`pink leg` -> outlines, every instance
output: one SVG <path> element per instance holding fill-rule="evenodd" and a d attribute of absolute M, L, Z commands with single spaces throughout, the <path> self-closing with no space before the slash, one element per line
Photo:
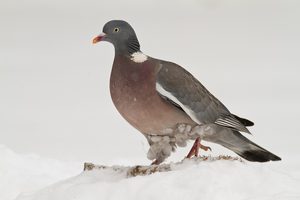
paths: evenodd
<path fill-rule="evenodd" d="M 203 145 L 200 143 L 201 141 L 199 137 L 197 138 L 196 139 L 191 149 L 186 157 L 189 158 L 191 158 L 193 156 L 198 157 L 199 151 L 200 148 L 206 151 L 209 150 L 211 151 L 211 148 Z"/>

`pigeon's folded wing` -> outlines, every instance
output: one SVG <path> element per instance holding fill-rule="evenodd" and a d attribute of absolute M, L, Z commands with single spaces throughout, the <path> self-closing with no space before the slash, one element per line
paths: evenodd
<path fill-rule="evenodd" d="M 157 74 L 156 81 L 156 89 L 160 96 L 169 102 L 173 103 L 176 107 L 180 108 L 194 121 L 199 124 L 207 124 L 212 123 L 239 131 L 250 133 L 243 123 L 238 118 L 231 114 L 227 108 L 216 98 L 195 78 L 187 71 L 178 65 L 174 63 L 162 61 L 160 64 L 160 68 Z"/>

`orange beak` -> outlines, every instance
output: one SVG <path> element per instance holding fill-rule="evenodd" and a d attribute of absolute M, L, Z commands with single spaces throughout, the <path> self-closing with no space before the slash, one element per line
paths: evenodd
<path fill-rule="evenodd" d="M 101 33 L 101 34 L 95 37 L 92 42 L 94 44 L 99 42 L 102 41 L 106 34 L 105 33 Z"/>

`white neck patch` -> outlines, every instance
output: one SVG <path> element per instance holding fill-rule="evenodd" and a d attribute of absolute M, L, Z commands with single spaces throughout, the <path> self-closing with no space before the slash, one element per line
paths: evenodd
<path fill-rule="evenodd" d="M 131 60 L 137 63 L 142 63 L 148 59 L 148 56 L 144 54 L 141 52 L 136 52 L 132 54 L 131 55 Z"/>

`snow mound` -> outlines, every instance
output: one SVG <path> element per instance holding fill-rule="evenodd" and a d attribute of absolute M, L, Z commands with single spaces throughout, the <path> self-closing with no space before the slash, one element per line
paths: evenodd
<path fill-rule="evenodd" d="M 173 199 L 171 200 L 194 199 L 228 199 L 232 200 L 237 199 L 273 199 L 300 199 L 299 185 L 300 181 L 299 177 L 292 177 L 285 169 L 281 162 L 259 163 L 254 163 L 242 162 L 238 159 L 215 159 L 213 158 L 204 160 L 200 158 L 198 159 L 185 160 L 178 163 L 173 163 L 157 166 L 135 166 L 131 167 L 115 166 L 110 167 L 98 166 L 91 164 L 85 164 L 85 170 L 81 174 L 49 186 L 39 191 L 20 195 L 16 200 L 91 200 L 108 199 L 112 200 L 129 199 L 143 199 L 147 200 L 160 199 Z M 128 172 L 138 168 L 148 172 L 144 174 L 133 174 Z M 161 169 L 154 172 L 163 172 L 152 174 L 151 169 L 160 168 Z M 148 175 L 146 176 L 135 176 L 137 175 Z"/>
<path fill-rule="evenodd" d="M 3 145 L 0 145 L 0 200 L 10 200 L 14 199 L 22 192 L 26 192 L 42 188 L 48 185 L 75 175 L 79 173 L 77 163 L 73 163 L 62 162 L 52 159 L 45 159 L 33 154 L 27 155 L 21 155 L 17 154 Z"/>

